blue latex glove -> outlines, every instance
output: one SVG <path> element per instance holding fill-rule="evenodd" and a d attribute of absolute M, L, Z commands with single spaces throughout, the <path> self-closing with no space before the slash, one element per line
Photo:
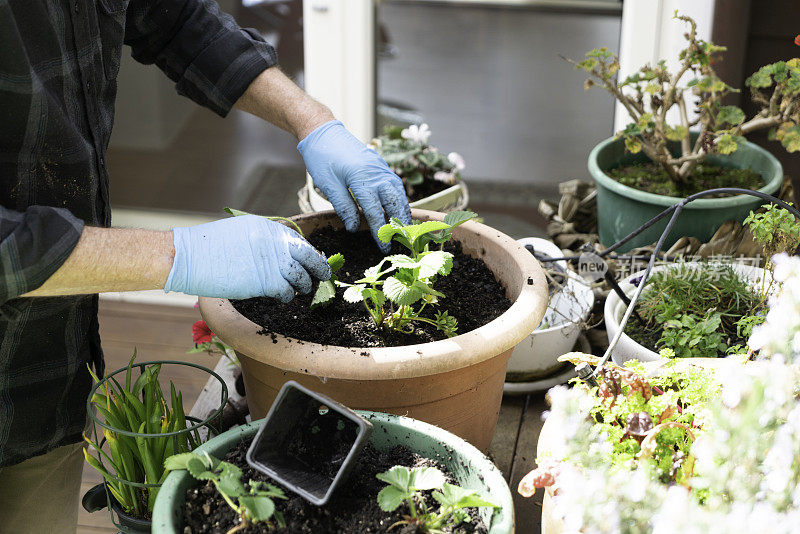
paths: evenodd
<path fill-rule="evenodd" d="M 164 289 L 192 295 L 241 299 L 259 296 L 273 297 L 283 302 L 292 300 L 296 290 L 306 295 L 312 288 L 312 276 L 321 280 L 330 279 L 331 272 L 325 257 L 295 231 L 279 223 L 254 215 L 245 215 L 220 220 L 196 226 L 173 229 L 175 258 Z"/>
<path fill-rule="evenodd" d="M 383 159 L 353 136 L 340 121 L 330 121 L 318 127 L 299 143 L 297 147 L 315 184 L 324 194 L 331 203 L 348 231 L 355 232 L 361 223 L 355 199 L 361 207 L 374 238 L 383 252 L 389 252 L 390 245 L 379 240 L 377 236 L 378 229 L 387 222 L 386 217 L 395 217 L 409 225 L 411 221 L 410 207 L 400 178 L 391 171 Z"/>

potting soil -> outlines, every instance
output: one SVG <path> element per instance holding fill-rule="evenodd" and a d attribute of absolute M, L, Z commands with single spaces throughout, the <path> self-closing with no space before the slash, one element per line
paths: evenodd
<path fill-rule="evenodd" d="M 397 521 L 402 521 L 409 512 L 405 503 L 393 512 L 384 512 L 377 503 L 377 494 L 387 485 L 377 479 L 375 475 L 386 471 L 394 465 L 436 467 L 445 473 L 450 483 L 455 483 L 454 479 L 440 463 L 420 456 L 399 446 L 384 452 L 367 445 L 347 480 L 334 494 L 330 502 L 321 508 L 287 491 L 287 500 L 275 499 L 276 509 L 282 513 L 287 526 L 279 527 L 273 522 L 271 527 L 265 523 L 248 525 L 236 532 L 240 534 L 271 533 L 276 534 L 363 534 L 382 533 L 417 534 L 418 528 L 413 525 L 399 525 L 389 530 Z M 212 483 L 207 482 L 187 491 L 184 512 L 184 534 L 224 534 L 239 524 L 238 516 L 218 493 Z M 269 478 L 249 467 L 244 458 L 252 439 L 242 441 L 225 456 L 224 460 L 243 468 L 243 481 L 256 480 L 275 484 Z M 488 531 L 474 508 L 469 510 L 471 521 L 459 526 L 455 532 L 466 534 L 482 534 Z M 429 492 L 425 492 L 426 504 L 438 510 L 438 504 L 432 498 Z"/>
<path fill-rule="evenodd" d="M 309 307 L 314 294 L 299 295 L 290 303 L 282 303 L 274 299 L 260 298 L 233 301 L 233 306 L 246 317 L 263 328 L 262 333 L 266 335 L 281 334 L 297 340 L 337 346 L 366 347 L 400 346 L 434 341 L 447 338 L 431 324 L 414 323 L 415 333 L 408 334 L 377 328 L 362 303 L 348 303 L 342 298 L 343 288 L 337 288 L 337 295 L 329 304 L 313 310 Z M 463 253 L 459 242 L 451 241 L 445 245 L 445 250 L 454 254 L 453 268 L 449 275 L 438 277 L 433 287 L 445 295 L 436 306 L 427 305 L 422 315 L 432 319 L 436 311 L 446 311 L 458 320 L 458 333 L 462 334 L 483 326 L 501 315 L 512 305 L 506 297 L 505 290 L 482 260 Z M 365 270 L 379 263 L 383 256 L 368 232 L 364 231 L 353 233 L 324 227 L 306 236 L 315 247 L 329 256 L 338 252 L 344 254 L 345 266 L 336 274 L 341 281 L 352 283 L 363 277 Z M 390 254 L 407 254 L 407 249 L 394 242 Z"/>
<path fill-rule="evenodd" d="M 764 180 L 758 173 L 749 168 L 743 169 L 724 167 L 707 163 L 697 165 L 685 183 L 678 183 L 672 180 L 665 170 L 659 164 L 649 163 L 625 165 L 608 170 L 607 174 L 622 184 L 636 189 L 656 194 L 681 198 L 709 189 L 727 187 L 733 187 L 756 190 L 764 186 Z M 717 198 L 730 195 L 723 194 L 713 198 Z"/>

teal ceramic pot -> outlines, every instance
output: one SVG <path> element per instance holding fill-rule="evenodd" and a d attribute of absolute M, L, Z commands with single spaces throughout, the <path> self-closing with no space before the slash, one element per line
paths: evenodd
<path fill-rule="evenodd" d="M 597 186 L 598 221 L 600 241 L 605 246 L 610 246 L 626 236 L 666 208 L 683 199 L 659 195 L 638 190 L 621 184 L 606 174 L 606 170 L 622 165 L 650 161 L 643 153 L 631 154 L 626 152 L 623 141 L 609 138 L 596 146 L 589 155 L 588 168 Z M 683 236 L 693 236 L 706 243 L 724 222 L 731 220 L 743 221 L 752 210 L 757 210 L 765 201 L 748 195 L 738 195 L 733 197 L 696 200 L 685 206 L 665 242 L 665 250 Z M 783 177 L 782 166 L 774 156 L 757 145 L 748 142 L 734 153 L 728 156 L 710 155 L 707 161 L 717 165 L 736 168 L 750 168 L 762 176 L 766 184 L 758 191 L 775 196 L 779 192 Z M 637 247 L 655 243 L 665 229 L 669 216 L 618 249 L 622 253 Z"/>
<path fill-rule="evenodd" d="M 477 489 L 501 507 L 495 510 L 480 509 L 481 517 L 489 527 L 489 534 L 509 534 L 514 532 L 514 513 L 512 496 L 509 488 L 498 468 L 476 448 L 457 436 L 440 428 L 417 420 L 389 414 L 365 411 L 358 412 L 370 421 L 374 428 L 369 441 L 374 447 L 383 450 L 397 445 L 401 445 L 425 457 L 434 458 L 444 463 L 462 487 Z M 184 471 L 176 471 L 168 476 L 158 494 L 153 514 L 152 529 L 153 534 L 183 534 L 182 516 L 186 490 L 195 485 L 196 481 Z M 263 421 L 257 421 L 244 426 L 235 428 L 207 442 L 197 449 L 221 458 L 242 439 L 253 437 Z"/>

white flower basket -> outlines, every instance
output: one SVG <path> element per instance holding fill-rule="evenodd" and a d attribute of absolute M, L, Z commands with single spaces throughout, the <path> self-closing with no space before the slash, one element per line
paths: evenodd
<path fill-rule="evenodd" d="M 577 274 L 566 269 L 566 261 L 557 262 L 566 270 L 567 278 L 564 288 L 551 296 L 542 324 L 515 348 L 510 358 L 507 369 L 507 381 L 530 380 L 546 377 L 559 369 L 564 363 L 556 361 L 558 357 L 572 351 L 581 332 L 582 323 L 586 320 L 594 304 L 594 295 L 590 286 Z M 563 255 L 562 251 L 554 244 L 542 238 L 524 238 L 517 241 L 524 246 L 531 244 L 536 251 L 555 258 Z"/>
<path fill-rule="evenodd" d="M 661 361 L 665 360 L 655 352 L 644 347 L 623 333 L 612 354 L 612 361 L 618 365 L 623 365 L 627 360 L 637 359 L 641 361 Z M 605 323 L 609 342 L 613 339 L 619 329 L 620 322 L 627 307 L 615 292 L 611 292 L 607 298 L 604 309 Z M 768 285 L 772 277 L 769 272 L 762 268 L 733 263 L 729 264 L 737 274 L 750 280 L 751 286 L 755 288 L 765 280 Z M 722 264 L 690 262 L 665 265 L 660 265 L 653 268 L 650 276 L 659 271 L 678 268 L 682 266 L 693 268 L 707 267 Z M 628 276 L 625 281 L 620 283 L 622 289 L 630 298 L 634 294 L 636 286 L 630 282 L 639 278 L 644 274 L 644 270 Z M 642 291 L 647 291 L 647 287 Z"/>
<path fill-rule="evenodd" d="M 459 180 L 456 184 L 442 191 L 411 203 L 410 207 L 441 212 L 457 211 L 466 209 L 469 201 L 469 196 L 466 184 Z M 332 205 L 325 198 L 314 186 L 309 175 L 307 178 L 307 183 L 298 193 L 300 207 L 303 213 L 319 212 L 333 209 Z"/>

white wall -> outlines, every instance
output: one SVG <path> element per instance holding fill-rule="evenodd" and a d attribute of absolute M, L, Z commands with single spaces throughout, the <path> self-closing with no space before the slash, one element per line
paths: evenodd
<path fill-rule="evenodd" d="M 714 0 L 628 0 L 623 3 L 623 11 L 620 50 L 620 77 L 624 78 L 635 72 L 646 63 L 653 65 L 662 59 L 666 59 L 670 69 L 674 69 L 678 62 L 678 54 L 685 46 L 684 34 L 689 26 L 682 21 L 673 19 L 673 15 L 676 10 L 682 15 L 688 15 L 696 21 L 698 37 L 705 40 L 710 40 L 714 14 Z M 630 120 L 628 113 L 618 102 L 615 111 L 615 131 L 622 130 Z M 678 121 L 676 108 L 667 116 L 670 122 Z"/>
<path fill-rule="evenodd" d="M 304 4 L 303 23 L 304 27 L 305 91 L 328 106 L 354 135 L 365 142 L 374 136 L 375 87 L 374 80 L 374 0 L 306 0 Z"/>

